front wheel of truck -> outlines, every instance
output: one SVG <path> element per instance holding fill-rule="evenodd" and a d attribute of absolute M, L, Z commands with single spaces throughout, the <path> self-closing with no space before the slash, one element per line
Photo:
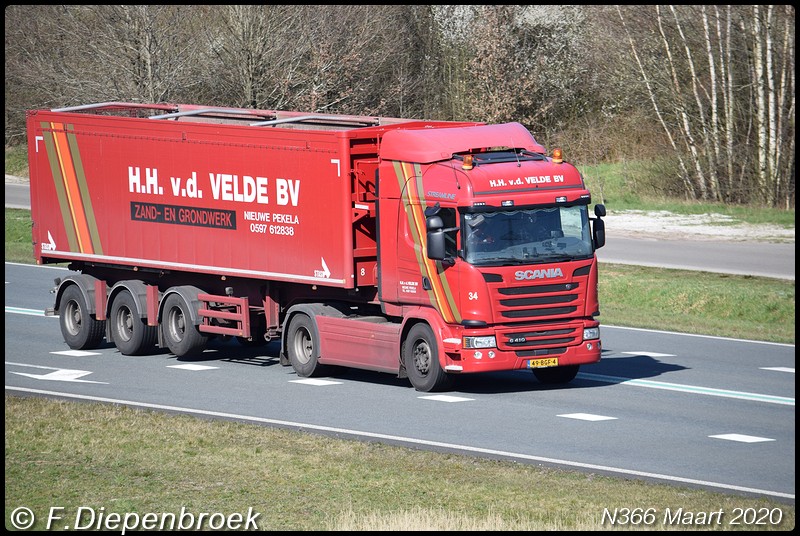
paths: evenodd
<path fill-rule="evenodd" d="M 550 368 L 532 369 L 535 376 L 541 383 L 548 384 L 565 384 L 571 382 L 576 376 L 579 370 L 579 365 L 569 365 Z"/>
<path fill-rule="evenodd" d="M 323 375 L 328 368 L 319 364 L 319 340 L 314 320 L 306 314 L 297 314 L 291 318 L 286 338 L 286 351 L 290 363 L 297 375 L 301 377 L 309 377 Z"/>
<path fill-rule="evenodd" d="M 426 323 L 420 323 L 413 326 L 409 331 L 403 345 L 403 362 L 408 378 L 415 389 L 422 392 L 431 392 L 446 389 L 452 385 L 452 378 L 440 367 L 437 342 L 432 329 Z"/>

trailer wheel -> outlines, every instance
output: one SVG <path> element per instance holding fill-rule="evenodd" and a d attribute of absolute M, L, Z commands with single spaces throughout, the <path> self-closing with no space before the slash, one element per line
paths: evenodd
<path fill-rule="evenodd" d="M 409 332 L 403 344 L 403 359 L 407 375 L 411 383 L 416 390 L 424 392 L 430 392 L 444 389 L 452 385 L 452 378 L 441 367 L 439 363 L 437 343 L 432 329 L 426 323 L 420 323 L 413 326 Z"/>
<path fill-rule="evenodd" d="M 77 285 L 71 284 L 64 292 L 61 298 L 60 313 L 59 319 L 62 334 L 69 347 L 77 350 L 97 348 L 103 339 L 105 331 L 105 321 L 99 321 L 89 313 L 84 296 Z"/>
<path fill-rule="evenodd" d="M 158 332 L 156 326 L 149 326 L 142 320 L 136 302 L 129 291 L 120 291 L 113 300 L 109 325 L 113 342 L 123 355 L 136 355 L 142 353 L 156 345 Z"/>
<path fill-rule="evenodd" d="M 534 374 L 538 381 L 545 384 L 565 384 L 571 382 L 576 376 L 579 370 L 579 365 L 569 365 L 550 368 L 532 369 Z"/>
<path fill-rule="evenodd" d="M 164 304 L 161 326 L 163 339 L 171 352 L 179 357 L 197 354 L 203 351 L 209 338 L 202 334 L 192 322 L 190 308 L 179 294 L 174 293 L 169 295 Z"/>
<path fill-rule="evenodd" d="M 287 334 L 286 343 L 287 352 L 290 363 L 299 377 L 310 377 L 323 374 L 327 369 L 318 363 L 319 343 L 313 321 L 310 317 L 304 314 L 297 314 L 291 320 Z"/>

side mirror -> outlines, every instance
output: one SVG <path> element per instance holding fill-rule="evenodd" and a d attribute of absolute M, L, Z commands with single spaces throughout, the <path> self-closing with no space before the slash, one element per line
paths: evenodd
<path fill-rule="evenodd" d="M 446 256 L 444 225 L 442 218 L 437 215 L 430 215 L 426 218 L 427 240 L 427 254 L 428 258 L 435 260 L 443 261 Z"/>
<path fill-rule="evenodd" d="M 598 217 L 605 217 L 606 215 L 606 209 L 604 205 L 602 204 L 596 204 L 594 208 L 595 215 Z"/>
<path fill-rule="evenodd" d="M 441 228 L 437 230 L 429 230 L 427 233 L 427 255 L 429 259 L 443 261 L 447 258 L 446 252 L 445 233 Z"/>
<path fill-rule="evenodd" d="M 437 215 L 431 215 L 426 218 L 427 240 L 427 256 L 429 259 L 441 261 L 446 265 L 453 265 L 453 259 L 447 256 L 446 247 L 446 235 L 444 227 L 444 223 L 441 217 Z"/>
<path fill-rule="evenodd" d="M 594 220 L 593 231 L 593 240 L 595 249 L 598 249 L 604 246 L 606 241 L 605 232 L 605 222 L 601 219 L 598 218 Z"/>
<path fill-rule="evenodd" d="M 426 217 L 426 228 L 428 232 L 439 230 L 444 230 L 444 225 L 443 221 L 441 217 L 436 215 Z"/>

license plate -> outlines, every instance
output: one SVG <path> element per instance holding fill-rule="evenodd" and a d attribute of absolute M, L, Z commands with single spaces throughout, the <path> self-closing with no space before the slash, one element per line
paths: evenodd
<path fill-rule="evenodd" d="M 537 368 L 554 367 L 558 366 L 558 358 L 542 358 L 540 359 L 534 359 L 528 360 L 527 364 L 527 368 Z"/>

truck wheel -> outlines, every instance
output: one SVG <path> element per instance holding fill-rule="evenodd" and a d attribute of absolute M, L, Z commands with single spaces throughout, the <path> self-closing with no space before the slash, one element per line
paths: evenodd
<path fill-rule="evenodd" d="M 60 324 L 62 335 L 70 348 L 78 350 L 97 348 L 104 337 L 105 329 L 105 321 L 98 321 L 89 313 L 84 296 L 76 284 L 66 288 L 61 298 L 60 311 Z"/>
<path fill-rule="evenodd" d="M 203 351 L 209 338 L 202 334 L 192 322 L 190 308 L 179 294 L 174 293 L 169 295 L 164 304 L 161 326 L 163 338 L 171 352 L 179 357 L 198 354 Z"/>
<path fill-rule="evenodd" d="M 437 342 L 432 329 L 426 324 L 420 323 L 413 326 L 409 332 L 403 344 L 403 359 L 407 375 L 411 383 L 416 390 L 424 392 L 430 392 L 439 390 L 449 387 L 452 383 L 452 378 L 441 367 L 439 363 Z"/>
<path fill-rule="evenodd" d="M 291 319 L 286 341 L 286 350 L 290 363 L 298 376 L 303 377 L 310 377 L 323 374 L 326 370 L 324 366 L 318 364 L 319 343 L 312 319 L 304 314 L 297 314 Z"/>
<path fill-rule="evenodd" d="M 576 376 L 579 370 L 579 365 L 569 365 L 550 368 L 532 369 L 535 376 L 541 383 L 548 384 L 566 384 L 573 380 Z"/>
<path fill-rule="evenodd" d="M 120 291 L 113 300 L 110 318 L 110 329 L 113 342 L 123 355 L 135 355 L 140 354 L 153 347 L 157 342 L 157 327 L 149 326 L 142 319 L 133 296 L 127 291 Z"/>

